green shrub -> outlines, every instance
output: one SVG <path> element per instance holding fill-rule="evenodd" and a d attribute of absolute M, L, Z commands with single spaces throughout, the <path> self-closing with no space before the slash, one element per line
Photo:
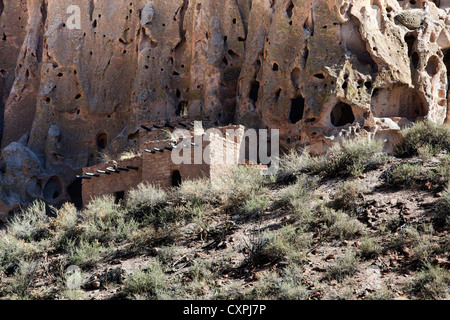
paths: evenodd
<path fill-rule="evenodd" d="M 20 260 L 29 260 L 36 259 L 44 254 L 43 253 L 49 250 L 50 244 L 48 241 L 33 242 L 29 242 L 23 239 L 19 239 L 8 233 L 0 233 L 0 269 L 10 263 L 16 262 Z"/>
<path fill-rule="evenodd" d="M 450 228 L 450 183 L 442 193 L 442 197 L 439 201 L 436 207 L 436 213 L 434 218 L 433 219 L 434 224 L 438 227 L 442 227 L 449 231 Z"/>
<path fill-rule="evenodd" d="M 290 149 L 289 152 L 281 157 L 279 163 L 279 169 L 277 173 L 277 179 L 279 183 L 284 181 L 289 182 L 295 179 L 295 176 L 299 174 L 303 171 L 307 171 L 307 169 L 313 167 L 318 158 L 311 156 L 309 149 L 307 148 L 302 150 Z"/>
<path fill-rule="evenodd" d="M 363 224 L 356 219 L 351 217 L 344 212 L 340 211 L 336 211 L 330 208 L 324 208 L 319 209 L 321 210 L 320 215 L 324 221 L 327 232 L 329 236 L 343 240 L 347 240 L 352 239 L 361 234 L 363 230 Z"/>
<path fill-rule="evenodd" d="M 421 180 L 422 170 L 422 166 L 417 164 L 411 164 L 405 163 L 407 164 L 401 164 L 393 168 L 385 173 L 385 179 L 388 184 L 396 186 L 409 186 L 413 185 L 415 181 Z"/>
<path fill-rule="evenodd" d="M 332 207 L 337 210 L 343 210 L 350 213 L 354 213 L 361 201 L 361 195 L 365 190 L 362 185 L 359 179 L 354 180 L 348 180 L 338 185 L 336 191 L 334 195 L 334 199 L 331 204 Z"/>
<path fill-rule="evenodd" d="M 314 161 L 310 161 L 310 165 L 308 169 L 314 173 L 325 172 L 331 176 L 337 175 L 340 171 L 347 170 L 352 176 L 358 176 L 368 169 L 376 167 L 384 161 L 384 156 L 382 155 L 383 145 L 382 141 L 370 140 L 367 138 L 353 138 L 355 139 L 344 140 L 339 143 L 335 143 L 327 151 L 324 155 L 320 156 Z"/>
<path fill-rule="evenodd" d="M 245 292 L 243 299 L 248 300 L 306 300 L 311 294 L 304 285 L 301 277 L 303 270 L 296 265 L 290 265 L 279 274 L 275 272 L 265 272 L 260 279 L 251 290 Z"/>
<path fill-rule="evenodd" d="M 361 241 L 359 247 L 360 252 L 359 252 L 361 257 L 365 259 L 369 259 L 374 257 L 378 255 L 381 251 L 381 246 L 375 241 L 371 238 L 370 238 L 366 236 L 361 239 Z"/>
<path fill-rule="evenodd" d="M 30 286 L 35 278 L 36 272 L 38 266 L 38 262 L 22 260 L 19 263 L 19 268 L 18 273 L 14 276 L 13 281 L 9 283 L 7 291 L 12 295 L 16 296 L 20 299 L 27 298 L 28 294 L 27 291 Z"/>
<path fill-rule="evenodd" d="M 342 282 L 346 277 L 354 275 L 357 271 L 358 266 L 359 262 L 357 257 L 355 253 L 351 252 L 343 257 L 336 259 L 335 263 L 330 266 L 326 267 L 326 273 L 325 277 L 329 280 L 336 280 Z"/>
<path fill-rule="evenodd" d="M 215 202 L 215 195 L 210 180 L 206 178 L 201 178 L 197 179 L 189 180 L 184 180 L 179 187 L 175 188 L 173 192 L 176 199 L 192 206 L 205 204 L 211 202 Z"/>
<path fill-rule="evenodd" d="M 10 218 L 8 225 L 8 232 L 16 238 L 25 240 L 30 241 L 38 241 L 43 238 L 48 237 L 49 234 L 50 218 L 47 216 L 46 211 L 45 203 L 39 200 L 35 200 L 33 203 L 24 210 Z"/>
<path fill-rule="evenodd" d="M 95 198 L 89 203 L 83 213 L 83 217 L 79 227 L 82 229 L 82 239 L 88 241 L 98 240 L 101 242 L 108 242 L 112 240 L 119 241 L 127 237 L 126 232 L 136 229 L 137 225 L 133 219 L 126 220 L 120 205 L 115 203 L 115 198 L 111 195 L 106 195 L 101 197 Z"/>
<path fill-rule="evenodd" d="M 74 205 L 70 203 L 65 203 L 61 208 L 56 211 L 56 217 L 51 218 L 51 232 L 53 235 L 52 242 L 56 248 L 63 248 L 69 241 L 74 239 L 80 236 L 81 230 L 79 227 L 81 217 L 79 213 Z"/>
<path fill-rule="evenodd" d="M 261 214 L 268 205 L 269 203 L 268 197 L 263 195 L 262 196 L 258 195 L 249 195 L 249 198 L 243 202 L 243 203 L 239 208 L 240 212 L 245 215 L 248 216 L 253 216 L 259 214 Z"/>
<path fill-rule="evenodd" d="M 157 299 L 161 297 L 167 289 L 166 278 L 162 266 L 159 261 L 155 260 L 155 261 L 152 260 L 149 264 L 146 270 L 137 270 L 128 277 L 125 285 L 122 290 L 122 292 L 127 298 L 132 299 L 141 296 L 145 299 Z"/>
<path fill-rule="evenodd" d="M 302 263 L 306 260 L 307 251 L 311 245 L 312 241 L 312 234 L 303 232 L 303 230 L 292 225 L 287 225 L 277 231 L 266 235 L 268 241 L 266 246 L 263 249 L 263 255 L 265 255 L 267 260 L 274 261 L 278 261 L 286 259 L 291 262 Z"/>
<path fill-rule="evenodd" d="M 442 183 L 447 183 L 450 179 L 450 154 L 446 154 L 441 158 L 439 164 L 436 168 L 435 173 L 433 172 L 430 173 L 430 177 L 437 181 L 435 182 Z"/>
<path fill-rule="evenodd" d="M 426 147 L 429 153 L 436 154 L 442 151 L 450 151 L 450 128 L 444 124 L 437 124 L 429 120 L 415 123 L 411 126 L 401 130 L 402 140 L 396 145 L 395 150 L 396 155 L 400 157 L 408 157 L 418 155 L 420 150 Z"/>
<path fill-rule="evenodd" d="M 167 193 L 159 187 L 153 185 L 146 182 L 142 182 L 135 189 L 129 190 L 127 194 L 126 205 L 126 210 L 133 212 L 151 212 L 158 209 L 163 206 L 167 203 L 168 197 Z"/>
<path fill-rule="evenodd" d="M 261 174 L 260 170 L 254 167 L 248 166 L 238 166 L 233 173 L 226 174 L 214 182 L 214 186 L 216 193 L 220 193 L 225 202 L 231 205 L 236 205 L 247 199 L 252 195 L 261 195 L 267 193 L 267 189 L 266 186 L 270 180 L 270 177 Z"/>
<path fill-rule="evenodd" d="M 68 254 L 68 259 L 69 263 L 82 267 L 93 267 L 97 263 L 103 258 L 104 254 L 108 253 L 108 248 L 101 246 L 99 242 L 91 242 L 84 240 L 78 242 L 72 241 L 67 244 L 66 250 Z"/>
<path fill-rule="evenodd" d="M 379 289 L 378 289 L 366 296 L 365 300 L 392 300 L 394 297 L 394 293 L 388 289 L 384 287 L 383 287 Z"/>
<path fill-rule="evenodd" d="M 447 270 L 443 269 L 438 266 L 434 266 L 428 263 L 423 269 L 423 270 L 416 274 L 414 278 L 405 284 L 405 290 L 412 295 L 419 299 L 434 300 L 440 299 L 447 300 L 450 298 L 450 274 Z"/>
<path fill-rule="evenodd" d="M 279 192 L 276 202 L 279 206 L 286 206 L 292 210 L 297 213 L 301 213 L 309 210 L 308 203 L 312 198 L 312 194 L 318 185 L 318 177 L 306 175 L 307 174 L 301 174 L 296 177 L 295 183 L 285 188 Z"/>

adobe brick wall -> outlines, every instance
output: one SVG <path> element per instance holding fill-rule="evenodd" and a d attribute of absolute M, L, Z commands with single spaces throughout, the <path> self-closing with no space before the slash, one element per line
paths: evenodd
<path fill-rule="evenodd" d="M 120 173 L 100 174 L 100 177 L 93 177 L 89 180 L 82 180 L 82 190 L 83 206 L 86 206 L 93 198 L 108 194 L 114 194 L 118 192 L 126 191 L 136 187 L 142 180 L 142 157 L 135 157 L 135 158 L 117 161 L 117 166 L 123 167 L 130 166 L 138 167 L 138 170 L 121 171 Z M 87 168 L 85 168 L 83 172 L 98 173 L 97 170 L 106 170 L 106 168 L 111 166 L 111 163 L 103 163 Z"/>
<path fill-rule="evenodd" d="M 174 183 L 173 175 L 177 170 L 181 177 L 181 181 L 199 178 L 209 178 L 213 180 L 233 171 L 238 164 L 242 135 L 232 136 L 225 135 L 226 129 L 244 128 L 241 126 L 231 126 L 220 128 L 223 135 L 199 135 L 178 144 L 180 152 L 188 152 L 190 159 L 190 164 L 176 164 L 172 159 L 172 152 L 170 148 L 174 142 L 170 140 L 143 141 L 140 145 L 141 156 L 125 160 L 117 161 L 117 167 L 138 166 L 138 170 L 123 171 L 106 175 L 102 174 L 98 177 L 91 177 L 91 179 L 82 181 L 82 189 L 83 205 L 86 206 L 93 198 L 108 194 L 115 194 L 119 192 L 124 192 L 124 199 L 129 190 L 137 187 L 140 182 L 148 182 L 165 189 L 172 187 Z M 113 164 L 105 163 L 86 168 L 83 172 L 97 173 L 97 170 L 105 170 Z M 140 139 L 155 132 L 162 131 L 157 129 L 146 133 L 140 133 Z M 227 163 L 227 159 L 233 159 L 232 163 Z"/>
<path fill-rule="evenodd" d="M 151 149 L 158 148 L 165 151 L 161 152 L 157 151 L 154 153 L 143 152 L 143 181 L 149 181 L 163 188 L 170 188 L 172 185 L 172 176 L 174 172 L 178 170 L 180 173 L 182 180 L 199 178 L 204 177 L 209 177 L 209 165 L 205 163 L 195 164 L 194 159 L 194 152 L 195 148 L 202 148 L 203 153 L 208 144 L 203 142 L 202 146 L 195 147 L 186 142 L 187 148 L 184 148 L 183 152 L 190 152 L 191 160 L 191 164 L 175 164 L 172 160 L 172 152 L 163 148 L 171 143 L 167 140 L 163 141 L 150 141 L 143 144 L 143 149 Z M 178 147 L 182 147 L 181 143 Z"/>

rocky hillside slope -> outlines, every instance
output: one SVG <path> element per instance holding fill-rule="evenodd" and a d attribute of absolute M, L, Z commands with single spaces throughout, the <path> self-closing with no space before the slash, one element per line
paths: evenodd
<path fill-rule="evenodd" d="M 436 149 L 413 149 L 413 156 L 392 157 L 381 153 L 381 144 L 354 141 L 328 152 L 325 157 L 313 158 L 306 154 L 290 154 L 282 160 L 282 169 L 276 177 L 263 177 L 255 169 L 242 167 L 235 173 L 211 184 L 208 180 L 186 181 L 178 188 L 165 192 L 149 185 L 142 185 L 131 193 L 127 203 L 115 204 L 113 196 L 95 199 L 84 211 L 78 211 L 71 203 L 55 210 L 38 201 L 21 214 L 14 217 L 0 233 L 0 299 L 98 300 L 121 299 L 173 299 L 192 300 L 253 299 L 290 300 L 383 299 L 450 299 L 450 189 L 447 185 L 450 178 L 450 130 L 444 130 L 447 143 L 432 141 L 438 131 L 429 130 L 409 142 L 422 147 L 425 140 Z"/>

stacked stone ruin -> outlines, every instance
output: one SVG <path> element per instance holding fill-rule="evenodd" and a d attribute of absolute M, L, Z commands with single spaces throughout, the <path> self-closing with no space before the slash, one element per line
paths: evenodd
<path fill-rule="evenodd" d="M 85 206 L 94 198 L 106 195 L 114 195 L 116 202 L 126 200 L 128 192 L 136 187 L 141 183 L 146 183 L 165 189 L 179 186 L 185 180 L 191 180 L 201 178 L 205 178 L 213 180 L 233 171 L 239 164 L 240 152 L 245 151 L 245 147 L 241 150 L 245 130 L 244 126 L 227 126 L 214 128 L 215 132 L 204 131 L 203 124 L 194 129 L 194 120 L 182 119 L 178 118 L 169 122 L 153 121 L 143 121 L 140 126 L 139 137 L 140 145 L 138 154 L 126 159 L 116 159 L 89 167 L 83 169 L 83 175 L 78 175 L 77 179 L 82 180 L 82 199 L 79 206 Z M 187 163 L 177 163 L 172 160 L 172 150 L 188 153 L 191 161 Z M 224 159 L 227 153 L 234 160 L 229 163 L 214 161 L 213 156 L 215 152 L 223 153 Z M 188 138 L 166 137 L 175 131 L 180 129 L 186 130 L 189 134 Z M 201 161 L 195 162 L 195 153 L 201 154 Z M 226 130 L 233 130 L 236 134 L 228 136 Z M 197 124 L 203 123 L 198 119 Z"/>

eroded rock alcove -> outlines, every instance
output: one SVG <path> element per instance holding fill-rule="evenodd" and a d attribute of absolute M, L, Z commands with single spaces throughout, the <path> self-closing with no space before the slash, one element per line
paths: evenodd
<path fill-rule="evenodd" d="M 74 178 L 81 168 L 98 163 L 98 152 L 119 153 L 136 144 L 139 120 L 168 120 L 180 116 L 206 119 L 218 125 L 237 123 L 253 128 L 275 128 L 280 130 L 282 147 L 290 148 L 306 144 L 315 152 L 322 152 L 334 141 L 353 135 L 373 136 L 395 142 L 399 129 L 409 123 L 427 118 L 440 123 L 448 120 L 448 72 L 450 57 L 450 1 L 342 0 L 140 0 L 120 1 L 98 0 L 0 0 L 0 132 L 2 149 L 0 209 L 4 217 L 9 209 L 38 197 L 54 204 L 79 197 L 80 192 Z M 77 5 L 80 9 L 81 29 L 69 29 L 67 7 Z"/>

